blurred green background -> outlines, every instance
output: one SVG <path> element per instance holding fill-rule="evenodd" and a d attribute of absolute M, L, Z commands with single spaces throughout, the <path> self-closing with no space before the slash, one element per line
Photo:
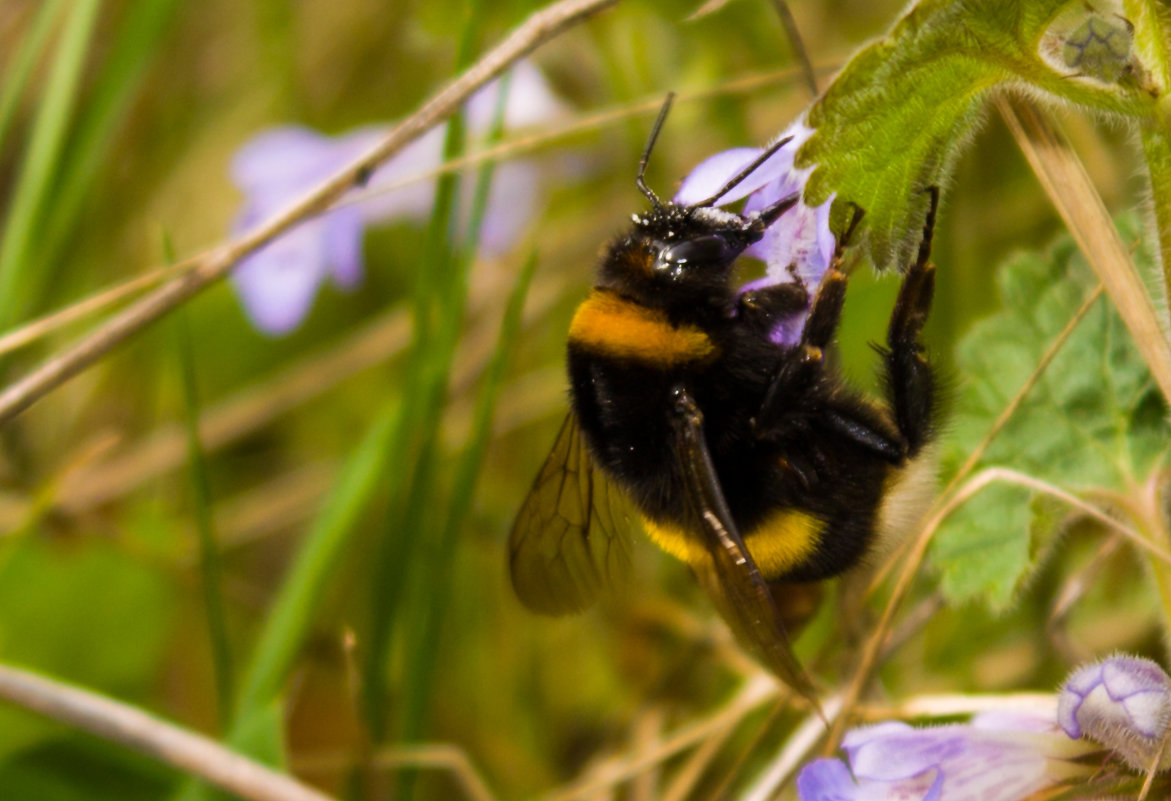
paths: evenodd
<path fill-rule="evenodd" d="M 471 266 L 467 313 L 452 343 L 450 381 L 442 342 L 410 359 L 410 305 L 419 277 L 441 259 L 422 226 L 394 222 L 367 232 L 365 281 L 352 295 L 325 288 L 301 328 L 279 340 L 255 332 L 226 283 L 188 303 L 182 319 L 155 325 L 0 431 L 0 657 L 106 693 L 217 737 L 230 723 L 225 708 L 255 676 L 258 640 L 301 544 L 330 525 L 321 510 L 350 490 L 353 510 L 334 531 L 343 543 L 296 620 L 302 628 L 267 736 L 283 734 L 289 769 L 330 792 L 364 799 L 398 793 L 447 798 L 458 791 L 445 771 L 426 771 L 415 786 L 376 752 L 381 744 L 451 742 L 476 764 L 500 798 L 532 797 L 567 781 L 607 755 L 632 750 L 646 727 L 672 728 L 726 699 L 740 676 L 719 625 L 683 568 L 639 543 L 634 587 L 581 618 L 550 621 L 527 614 L 512 597 L 504 569 L 507 528 L 565 413 L 562 342 L 573 308 L 589 286 L 598 249 L 644 204 L 632 181 L 653 111 L 544 143 L 531 158 L 576 160 L 509 256 Z M 300 123 L 331 134 L 405 117 L 456 72 L 461 35 L 482 53 L 539 5 L 513 0 L 484 6 L 467 34 L 468 7 L 462 2 L 230 2 L 5 0 L 0 6 L 0 281 L 6 330 L 147 272 L 176 256 L 192 255 L 224 239 L 243 199 L 227 177 L 234 150 L 269 125 Z M 692 22 L 693 2 L 629 0 L 537 51 L 533 59 L 577 117 L 638 103 L 675 91 L 713 94 L 677 105 L 652 159 L 647 181 L 663 194 L 705 156 L 735 146 L 760 144 L 785 128 L 810 100 L 773 6 L 762 0 L 739 0 Z M 964 378 L 947 369 L 956 339 L 997 304 L 992 268 L 1014 250 L 1044 245 L 1060 226 L 1006 130 L 993 115 L 966 152 L 945 195 L 935 246 L 940 291 L 927 339 L 958 394 Z M 1053 570 L 1040 575 L 1016 611 L 996 619 L 976 608 L 941 613 L 885 674 L 894 690 L 1050 688 L 1065 671 L 1036 636 Z M 0 790 L 6 798 L 159 798 L 178 787 L 177 775 L 27 714 L 0 708 Z M 856 47 L 890 27 L 905 2 L 793 0 L 792 9 L 822 85 Z M 468 445 L 508 296 L 531 253 L 538 263 L 514 349 L 510 349 L 474 494 L 465 493 Z M 1134 206 L 1140 186 L 1126 134 L 1069 113 L 1062 121 L 1112 212 Z M 861 268 L 852 283 L 842 335 L 843 369 L 860 386 L 873 386 L 874 355 L 866 343 L 880 338 L 898 283 Z M 1139 589 L 1130 584 L 1097 603 L 1116 640 L 1154 638 Z M 212 590 L 225 612 L 224 636 L 210 638 L 197 521 L 209 510 L 223 582 Z M 84 333 L 81 323 L 0 359 L 0 376 L 9 382 Z M 202 417 L 205 469 L 193 480 L 184 429 Z M 799 649 L 806 655 L 832 630 L 832 603 Z M 758 73 L 774 76 L 750 91 L 720 91 L 727 84 Z M 185 405 L 184 360 L 193 368 L 199 404 Z M 362 441 L 385 462 L 353 466 Z M 405 432 L 389 423 L 413 407 L 417 426 Z M 1073 537 L 1063 559 L 1078 560 L 1088 547 Z M 448 390 L 440 407 L 426 404 L 435 386 Z"/>

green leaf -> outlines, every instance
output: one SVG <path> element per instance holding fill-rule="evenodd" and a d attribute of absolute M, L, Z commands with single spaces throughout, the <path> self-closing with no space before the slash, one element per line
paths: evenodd
<path fill-rule="evenodd" d="M 958 604 L 982 598 L 993 610 L 1004 610 L 1010 606 L 1020 581 L 1030 565 L 1030 552 L 1028 535 L 1030 491 L 1018 487 L 994 483 L 983 490 L 956 511 L 937 535 L 932 552 L 933 562 L 940 571 L 941 589 L 950 602 Z"/>
<path fill-rule="evenodd" d="M 1102 81 L 1064 63 L 1063 48 L 1093 13 L 1081 0 L 925 0 L 916 5 L 886 37 L 858 53 L 810 111 L 807 122 L 814 132 L 798 153 L 797 167 L 814 167 L 805 191 L 807 204 L 818 205 L 834 195 L 833 230 L 843 232 L 855 206 L 864 210 L 863 231 L 868 238 L 868 254 L 877 267 L 905 266 L 918 244 L 928 199 L 924 189 L 944 185 L 961 147 L 968 141 L 993 91 L 1022 85 L 1101 111 L 1145 121 L 1157 117 L 1156 98 L 1135 80 Z"/>
<path fill-rule="evenodd" d="M 1005 466 L 1070 490 L 1109 489 L 1125 491 L 1144 480 L 1166 450 L 1171 432 L 1163 401 L 1120 318 L 1104 296 L 1099 296 L 997 435 L 989 443 L 976 467 Z M 950 473 L 972 453 L 1015 397 L 1097 285 L 1092 273 L 1067 236 L 1060 237 L 1045 253 L 1020 253 L 998 271 L 1002 310 L 974 326 L 957 347 L 957 370 L 964 378 L 943 448 L 945 466 Z M 981 492 L 944 523 L 937 535 L 932 558 L 944 576 L 944 589 L 952 600 L 967 600 L 982 595 L 998 609 L 1008 603 L 1031 561 L 1030 540 L 1051 537 L 1062 521 L 1058 510 L 1048 502 L 1026 506 L 1029 491 L 997 485 Z M 1128 242 L 1138 237 L 1140 227 L 1129 217 L 1119 222 L 1122 235 Z M 1141 249 L 1135 256 L 1140 268 L 1149 267 L 1150 254 Z"/>
<path fill-rule="evenodd" d="M 1122 321 L 1104 296 L 1093 305 L 999 435 L 989 445 L 980 464 L 1008 466 L 1070 489 L 1107 488 L 1124 490 L 1147 475 L 1157 457 L 1165 451 L 1169 432 L 1160 396 Z M 957 368 L 964 379 L 945 450 L 945 462 L 955 465 L 965 460 L 1022 386 L 1097 284 L 1090 270 L 1067 237 L 1062 237 L 1045 253 L 1021 253 L 1003 267 L 998 278 L 1003 310 L 975 325 L 957 348 Z M 1139 226 L 1129 217 L 1119 223 L 1124 241 L 1140 238 Z M 1150 254 L 1144 249 L 1135 254 L 1141 270 L 1149 269 Z"/>
<path fill-rule="evenodd" d="M 173 588 L 170 581 L 150 564 L 137 561 L 111 544 L 94 539 L 68 543 L 48 543 L 33 535 L 9 546 L 0 576 L 0 659 L 59 676 L 92 689 L 117 695 L 148 685 L 159 663 L 173 616 Z M 4 707 L 0 711 L 0 756 L 31 745 L 61 728 L 57 725 Z"/>
<path fill-rule="evenodd" d="M 177 776 L 156 762 L 122 748 L 91 737 L 71 736 L 50 741 L 25 751 L 0 764 L 0 784 L 6 798 L 42 801 L 154 801 L 164 795 Z"/>

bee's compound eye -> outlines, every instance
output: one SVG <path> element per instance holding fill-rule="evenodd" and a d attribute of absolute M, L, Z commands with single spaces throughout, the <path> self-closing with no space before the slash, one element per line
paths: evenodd
<path fill-rule="evenodd" d="M 698 237 L 680 242 L 662 250 L 659 259 L 659 266 L 663 268 L 687 265 L 712 264 L 721 264 L 731 260 L 736 254 L 724 236 L 712 234 Z"/>

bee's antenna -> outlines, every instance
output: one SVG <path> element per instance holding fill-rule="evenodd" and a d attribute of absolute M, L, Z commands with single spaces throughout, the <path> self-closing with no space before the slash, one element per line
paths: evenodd
<path fill-rule="evenodd" d="M 636 180 L 636 184 L 639 189 L 650 201 L 653 207 L 657 210 L 662 209 L 662 202 L 654 191 L 648 187 L 645 181 L 645 173 L 650 156 L 676 95 L 672 92 L 667 95 L 645 145 L 640 161 Z"/>
<path fill-rule="evenodd" d="M 692 208 L 707 207 L 713 205 L 724 195 L 747 178 L 766 161 L 778 152 L 781 148 L 792 140 L 792 136 L 782 138 L 764 150 L 760 155 L 723 185 L 718 191 L 703 201 L 693 204 Z"/>

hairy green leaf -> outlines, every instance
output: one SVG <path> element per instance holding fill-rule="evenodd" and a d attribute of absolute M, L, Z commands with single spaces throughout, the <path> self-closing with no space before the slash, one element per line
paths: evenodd
<path fill-rule="evenodd" d="M 1001 430 L 989 443 L 977 467 L 1005 466 L 1072 491 L 1099 488 L 1126 490 L 1144 479 L 1167 449 L 1171 430 L 1166 421 L 1166 408 L 1122 321 L 1104 296 L 1098 296 Z M 957 348 L 957 367 L 963 378 L 944 448 L 944 464 L 953 472 L 989 433 L 998 417 L 1018 394 L 1097 285 L 1092 273 L 1067 236 L 1063 236 L 1044 253 L 1023 253 L 1010 260 L 998 273 L 1002 310 L 974 326 Z M 1029 565 L 1029 528 L 1042 537 L 1055 531 L 1053 510 L 1034 504 L 1033 512 L 1044 518 L 1031 520 L 1023 499 L 992 488 L 981 493 L 947 521 L 939 533 L 933 557 L 945 576 L 945 590 L 956 600 L 984 593 L 995 606 L 1005 604 Z M 1120 225 L 1124 241 L 1138 238 L 1138 224 L 1128 218 Z M 1135 255 L 1140 266 L 1149 265 L 1150 255 L 1144 250 Z"/>
<path fill-rule="evenodd" d="M 843 231 L 854 207 L 862 208 L 870 258 L 878 268 L 906 265 L 918 243 L 928 199 L 925 189 L 945 184 L 954 161 L 982 115 L 990 93 L 1023 87 L 1111 114 L 1149 122 L 1157 116 L 1157 101 L 1148 85 L 1133 76 L 1148 73 L 1131 49 L 1132 38 L 1116 44 L 1127 51 L 1104 67 L 1100 47 L 1094 54 L 1097 74 L 1087 73 L 1079 55 L 1069 65 L 1065 48 L 1070 41 L 1085 41 L 1092 16 L 1099 31 L 1114 17 L 1101 15 L 1079 0 L 923 0 L 904 16 L 886 37 L 858 53 L 810 111 L 807 122 L 815 132 L 797 154 L 797 167 L 815 167 L 805 191 L 807 204 L 818 205 L 834 195 L 833 229 Z M 1102 80 L 1104 70 L 1118 80 Z"/>

